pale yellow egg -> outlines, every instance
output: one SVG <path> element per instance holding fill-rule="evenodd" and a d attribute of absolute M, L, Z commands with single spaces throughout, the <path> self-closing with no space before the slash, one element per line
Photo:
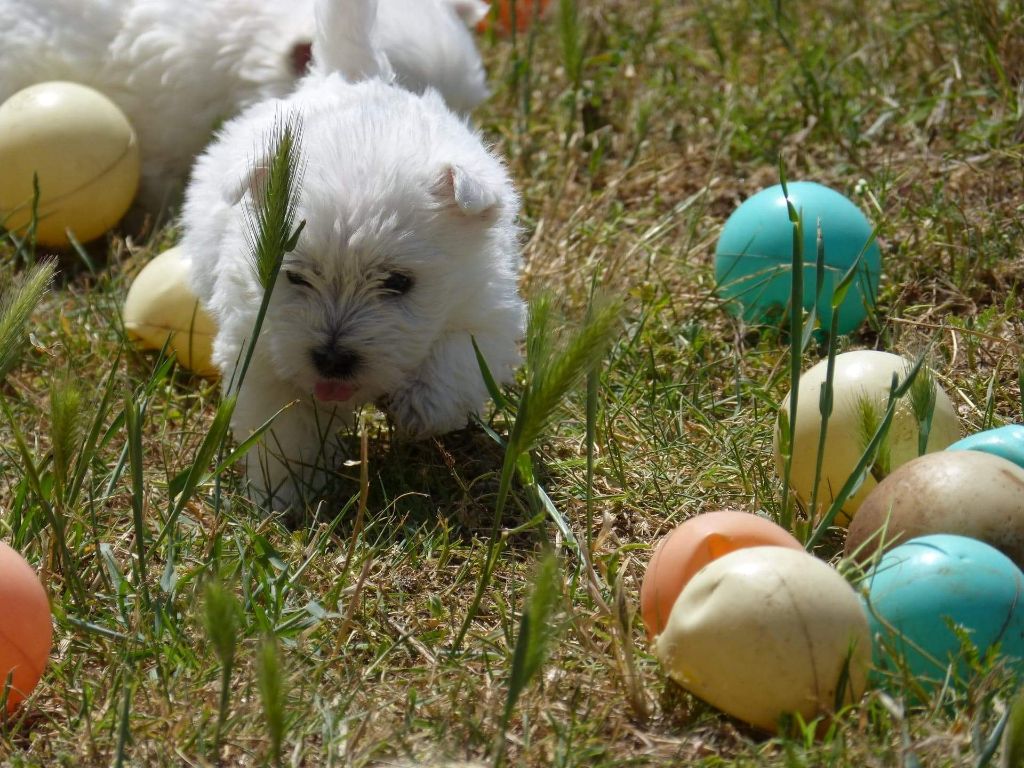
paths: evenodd
<path fill-rule="evenodd" d="M 174 247 L 160 254 L 143 268 L 130 287 L 123 311 L 125 329 L 143 348 L 162 349 L 165 344 L 175 353 L 180 364 L 202 376 L 217 377 L 218 371 L 211 361 L 212 343 L 217 329 L 215 323 L 203 309 L 188 284 L 189 260 L 180 247 Z"/>
<path fill-rule="evenodd" d="M 893 374 L 904 381 L 914 362 L 898 355 L 881 351 L 859 350 L 836 355 L 833 382 L 833 407 L 827 424 L 821 474 L 818 484 L 817 510 L 812 511 L 816 520 L 826 511 L 856 468 L 866 445 L 860 426 L 861 403 L 870 403 L 879 417 L 884 414 Z M 795 422 L 789 415 L 790 394 L 782 400 L 779 410 L 789 418 L 793 432 L 793 447 L 790 486 L 803 504 L 809 505 L 811 501 L 822 420 L 819 403 L 827 372 L 827 361 L 823 360 L 802 374 L 799 381 L 797 412 Z M 909 392 L 899 400 L 887 437 L 890 460 L 889 471 L 918 456 L 920 429 L 912 410 Z M 960 438 L 960 421 L 947 394 L 936 382 L 935 405 L 925 452 L 941 450 Z M 836 524 L 847 524 L 877 482 L 869 472 L 855 492 L 843 504 Z M 774 444 L 775 464 L 780 477 L 784 476 L 784 462 L 780 452 L 780 429 L 777 423 Z"/>
<path fill-rule="evenodd" d="M 708 564 L 686 584 L 676 601 L 664 630 L 654 641 L 654 651 L 669 675 L 691 693 L 729 714 L 766 731 L 775 731 L 783 715 L 800 714 L 806 721 L 833 710 L 837 699 L 855 701 L 865 690 L 871 650 L 867 616 L 855 591 L 836 570 L 806 552 L 784 547 L 766 546 L 735 550 Z"/>
<path fill-rule="evenodd" d="M 122 218 L 136 195 L 140 174 L 139 147 L 135 132 L 122 111 L 102 93 L 76 83 L 56 81 L 37 84 L 17 92 L 0 106 L 0 225 L 22 234 L 30 221 L 33 197 L 33 174 L 38 176 L 39 190 L 37 240 L 44 245 L 62 247 L 70 244 L 66 231 L 70 229 L 81 243 L 102 236 Z"/>

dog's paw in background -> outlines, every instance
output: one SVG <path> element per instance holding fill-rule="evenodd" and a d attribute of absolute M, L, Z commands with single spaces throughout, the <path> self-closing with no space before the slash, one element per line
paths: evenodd
<path fill-rule="evenodd" d="M 471 416 L 480 414 L 490 397 L 473 347 L 474 336 L 463 330 L 446 334 L 436 341 L 429 355 L 414 376 L 387 397 L 383 407 L 401 436 L 419 439 L 463 428 Z M 475 339 L 489 369 L 498 381 L 508 381 L 520 358 L 518 346 L 510 335 L 493 332 L 489 334 L 481 327 L 480 336 Z M 511 308 L 506 322 L 519 323 L 515 308 Z"/>

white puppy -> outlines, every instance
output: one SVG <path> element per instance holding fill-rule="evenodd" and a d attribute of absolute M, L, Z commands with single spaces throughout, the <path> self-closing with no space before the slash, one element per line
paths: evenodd
<path fill-rule="evenodd" d="M 121 107 L 137 132 L 142 153 L 141 201 L 150 209 L 171 201 L 184 183 L 192 162 L 220 123 L 260 100 L 287 95 L 306 70 L 314 28 L 313 0 L 0 0 L 0 104 L 23 87 L 49 80 L 73 80 L 101 91 Z M 475 23 L 488 8 L 482 0 L 380 0 L 374 43 L 389 56 L 400 84 L 419 92 L 429 85 L 439 90 L 452 108 L 465 113 L 487 96 L 484 70 L 467 24 Z M 323 41 L 327 49 L 344 45 L 344 36 Z"/>
<path fill-rule="evenodd" d="M 367 403 L 382 404 L 400 432 L 417 437 L 458 429 L 489 397 L 473 348 L 474 339 L 498 382 L 509 382 L 519 361 L 525 309 L 516 289 L 520 262 L 516 223 L 519 201 L 504 165 L 432 89 L 421 95 L 390 85 L 387 60 L 373 46 L 359 46 L 359 26 L 372 16 L 373 0 L 334 0 L 319 17 L 327 38 L 342 24 L 353 37 L 345 55 L 320 58 L 324 70 L 336 65 L 342 72 L 314 71 L 289 98 L 261 102 L 228 123 L 196 164 L 183 209 L 183 248 L 192 258 L 191 284 L 219 328 L 212 354 L 227 389 L 252 335 L 262 290 L 252 267 L 247 229 L 261 188 L 267 140 L 280 120 L 292 114 L 301 120 L 304 168 L 296 218 L 306 222 L 295 250 L 285 257 L 253 359 L 242 386 L 231 426 L 240 440 L 284 408 L 247 466 L 256 491 L 280 508 L 314 494 L 332 460 L 331 433 L 350 421 L 354 408 Z"/>

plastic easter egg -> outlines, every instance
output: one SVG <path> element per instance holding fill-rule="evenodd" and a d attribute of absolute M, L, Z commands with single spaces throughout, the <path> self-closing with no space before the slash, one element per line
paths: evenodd
<path fill-rule="evenodd" d="M 663 630 L 678 596 L 688 581 L 711 561 L 740 548 L 771 545 L 803 550 L 802 545 L 786 530 L 767 519 L 747 512 L 737 511 L 715 511 L 692 517 L 675 528 L 660 540 L 645 572 L 640 591 L 640 611 L 649 639 L 653 638 Z"/>
<path fill-rule="evenodd" d="M 550 0 L 499 0 L 494 4 L 495 8 L 478 23 L 478 31 L 484 31 L 494 24 L 495 30 L 503 34 L 509 34 L 514 27 L 517 32 L 525 32 L 537 16 L 543 14 Z M 513 21 L 513 9 L 515 16 Z"/>
<path fill-rule="evenodd" d="M 865 581 L 876 668 L 897 673 L 903 664 L 917 682 L 939 684 L 945 679 L 948 666 L 952 664 L 959 675 L 966 674 L 961 642 L 948 623 L 963 627 L 982 655 L 998 642 L 1001 654 L 1019 666 L 1024 654 L 1024 574 L 1010 559 L 988 544 L 966 537 L 947 535 L 933 535 L 914 539 L 887 552 Z"/>
<path fill-rule="evenodd" d="M 880 549 L 889 549 L 898 544 L 928 534 L 953 534 L 981 540 L 1000 550 L 1019 566 L 1024 565 L 1024 469 L 996 455 L 979 451 L 952 451 L 946 450 L 918 457 L 899 467 L 877 485 L 865 499 L 850 525 L 846 543 L 846 554 L 864 562 Z"/>
<path fill-rule="evenodd" d="M 39 191 L 37 238 L 41 244 L 60 247 L 70 243 L 65 230 L 70 229 L 79 241 L 89 241 L 105 233 L 119 221 L 131 205 L 139 184 L 140 170 L 139 148 L 135 133 L 122 111 L 103 94 L 76 83 L 56 81 L 33 85 L 11 96 L 0 108 L 0 223 L 11 231 L 24 230 L 30 219 L 33 196 L 33 174 L 38 175 Z"/>
<path fill-rule="evenodd" d="M 758 192 L 739 206 L 726 221 L 716 247 L 715 270 L 719 293 L 729 310 L 751 324 L 781 322 L 788 314 L 792 290 L 793 227 L 782 186 L 777 185 Z M 824 249 L 825 272 L 821 296 L 817 299 L 817 316 L 825 330 L 831 326 L 831 300 L 835 287 L 864 250 L 857 275 L 838 311 L 836 331 L 845 335 L 859 326 L 875 304 L 880 276 L 880 254 L 877 245 L 871 241 L 872 227 L 860 209 L 842 194 L 815 182 L 797 182 L 787 184 L 790 201 L 800 214 L 803 222 L 803 308 L 808 310 L 815 305 L 817 248 L 817 228 L 820 220 Z"/>
<path fill-rule="evenodd" d="M 1014 463 L 1024 469 L 1024 425 L 1015 424 L 987 430 L 967 436 L 949 446 L 946 450 L 955 451 L 966 450 L 981 451 L 999 456 Z"/>
<path fill-rule="evenodd" d="M 818 485 L 816 518 L 828 508 L 856 467 L 867 443 L 861 434 L 860 401 L 872 402 L 879 419 L 884 413 L 894 372 L 903 380 L 913 365 L 912 361 L 897 355 L 881 351 L 861 350 L 836 355 L 833 382 L 833 407 L 827 424 L 821 476 Z M 789 418 L 793 441 L 790 484 L 797 498 L 807 506 L 811 501 L 822 420 L 819 404 L 827 373 L 827 360 L 823 360 L 800 376 L 796 422 L 789 414 L 789 392 L 780 405 L 780 412 Z M 888 433 L 890 471 L 919 455 L 919 426 L 912 410 L 909 391 L 899 402 Z M 925 452 L 941 451 L 960 437 L 960 423 L 949 397 L 936 382 L 935 404 Z M 870 472 L 842 507 L 842 514 L 835 520 L 840 525 L 848 523 L 876 483 Z M 774 442 L 775 465 L 780 477 L 784 476 L 784 462 L 780 450 L 780 427 L 777 423 Z"/>
<path fill-rule="evenodd" d="M 217 330 L 214 322 L 200 305 L 188 283 L 189 260 L 179 247 L 174 247 L 160 254 L 143 268 L 130 287 L 123 311 L 123 317 L 126 330 L 143 348 L 162 349 L 166 343 L 175 353 L 180 364 L 202 376 L 215 377 L 219 372 L 211 361 L 212 342 Z"/>
<path fill-rule="evenodd" d="M 693 694 L 733 716 L 767 731 L 775 730 L 783 714 L 799 714 L 807 720 L 833 709 L 841 681 L 846 680 L 843 700 L 852 700 L 865 690 L 870 655 L 868 621 L 857 594 L 836 570 L 805 552 L 783 547 L 756 547 L 736 550 L 711 562 L 689 581 L 674 604 L 667 626 L 654 642 L 654 651 L 670 676 Z"/>
<path fill-rule="evenodd" d="M 0 627 L 0 691 L 9 674 L 13 675 L 7 699 L 7 713 L 11 712 L 36 686 L 48 661 L 52 639 L 51 613 L 46 593 L 34 570 L 20 554 L 5 543 L 0 542 L 0 615 L 3 623 Z"/>

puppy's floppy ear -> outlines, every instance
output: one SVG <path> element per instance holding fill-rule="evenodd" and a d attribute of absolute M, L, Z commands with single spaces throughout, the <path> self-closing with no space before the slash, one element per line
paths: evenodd
<path fill-rule="evenodd" d="M 474 26 L 486 16 L 489 10 L 489 5 L 481 0 L 448 0 L 449 5 L 466 25 L 470 27 Z"/>
<path fill-rule="evenodd" d="M 312 41 L 308 39 L 302 38 L 294 41 L 288 49 L 287 58 L 290 70 L 295 77 L 302 77 L 308 73 L 312 60 Z"/>
<path fill-rule="evenodd" d="M 501 201 L 499 193 L 487 185 L 485 181 L 467 171 L 461 167 L 453 164 L 446 167 L 432 190 L 435 197 L 442 207 L 454 207 L 462 214 L 468 216 L 480 216 L 490 213 L 498 207 Z"/>
<path fill-rule="evenodd" d="M 238 178 L 225 178 L 222 189 L 225 200 L 232 206 L 238 205 L 247 194 L 253 202 L 261 201 L 265 192 L 266 178 L 269 173 L 269 164 L 261 163 L 247 167 Z"/>

